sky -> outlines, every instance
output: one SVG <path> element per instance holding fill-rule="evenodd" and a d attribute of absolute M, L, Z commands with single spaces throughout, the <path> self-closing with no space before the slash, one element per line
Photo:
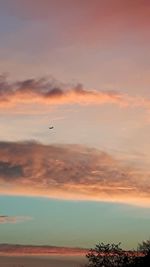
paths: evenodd
<path fill-rule="evenodd" d="M 136 248 L 139 242 L 149 238 L 150 210 L 150 145 L 149 141 L 150 127 L 150 56 L 149 52 L 150 34 L 150 0 L 21 0 L 0 0 L 0 122 L 1 126 L 0 137 L 0 231 L 1 243 L 38 245 L 47 245 L 89 248 L 100 242 L 121 242 L 123 248 L 129 249 Z M 48 129 L 52 125 L 53 129 Z"/>

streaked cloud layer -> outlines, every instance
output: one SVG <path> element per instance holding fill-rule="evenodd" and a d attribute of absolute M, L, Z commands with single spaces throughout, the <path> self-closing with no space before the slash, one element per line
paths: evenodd
<path fill-rule="evenodd" d="M 101 201 L 109 201 L 127 203 L 139 205 L 150 205 L 150 189 L 147 185 L 149 182 L 149 173 L 142 170 L 129 167 L 126 162 L 121 162 L 104 152 L 78 145 L 45 145 L 29 142 L 16 143 L 2 142 L 0 144 L 0 156 L 1 160 L 0 165 L 0 194 L 13 195 L 37 196 L 61 199 L 86 200 Z"/>
<path fill-rule="evenodd" d="M 88 250 L 81 248 L 65 247 L 47 246 L 42 246 L 24 245 L 6 244 L 0 244 L 0 255 L 29 255 L 33 254 L 38 255 L 46 254 L 51 255 L 85 255 L 85 252 L 86 254 Z"/>

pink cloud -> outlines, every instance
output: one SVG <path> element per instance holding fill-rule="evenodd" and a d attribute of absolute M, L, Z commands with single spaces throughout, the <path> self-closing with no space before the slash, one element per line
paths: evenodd
<path fill-rule="evenodd" d="M 14 105 L 19 103 L 23 103 L 27 104 L 30 103 L 57 104 L 80 103 L 78 104 L 101 103 L 114 103 L 118 104 L 125 103 L 125 99 L 117 92 L 113 91 L 105 91 L 107 92 L 101 91 L 101 92 L 94 90 L 88 90 L 84 89 L 81 85 L 77 85 L 77 86 L 70 89 L 65 89 L 63 85 L 57 82 L 53 81 L 48 81 L 44 78 L 40 79 L 30 79 L 22 81 L 19 81 L 12 83 L 7 82 L 6 77 L 2 75 L 0 81 L 0 106 L 2 107 Z"/>
<path fill-rule="evenodd" d="M 8 82 L 5 76 L 1 75 L 0 78 L 0 108 L 10 108 L 22 104 L 27 105 L 32 104 L 51 105 L 75 104 L 84 105 L 91 105 L 95 104 L 99 105 L 106 104 L 113 104 L 124 107 L 126 106 L 133 107 L 141 107 L 149 109 L 150 107 L 150 99 L 145 98 L 140 96 L 135 96 L 135 97 L 124 94 L 114 90 L 111 91 L 103 90 L 85 89 L 82 85 L 73 86 L 65 85 L 53 80 L 49 81 L 44 78 L 38 79 L 29 79 L 21 81 L 11 82 L 13 83 Z"/>
<path fill-rule="evenodd" d="M 128 203 L 138 205 L 150 205 L 150 189 L 147 185 L 149 182 L 149 173 L 142 170 L 129 167 L 126 166 L 125 162 L 117 160 L 107 153 L 77 145 L 69 145 L 59 146 L 45 145 L 33 143 L 14 143 L 0 142 L 0 185 L 1 183 L 0 194 L 13 195 L 40 196 L 44 197 L 60 199 L 85 200 L 98 201 L 104 201 Z"/>
<path fill-rule="evenodd" d="M 83 248 L 75 248 L 65 247 L 47 246 L 40 246 L 28 245 L 24 245 L 0 244 L 0 255 L 39 255 L 46 255 L 44 254 L 53 255 L 84 255 L 86 254 L 88 250 Z"/>

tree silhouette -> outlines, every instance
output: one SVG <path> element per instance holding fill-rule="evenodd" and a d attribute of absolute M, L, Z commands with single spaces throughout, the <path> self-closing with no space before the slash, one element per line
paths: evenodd
<path fill-rule="evenodd" d="M 88 258 L 89 264 L 88 262 L 88 267 L 120 267 L 129 266 L 130 262 L 131 264 L 131 259 L 129 255 L 123 251 L 120 247 L 120 243 L 118 244 L 110 244 L 98 243 L 100 244 L 96 245 L 94 249 L 90 249 L 89 253 L 85 256 Z"/>
<path fill-rule="evenodd" d="M 138 245 L 138 251 L 144 254 L 144 256 L 138 259 L 140 260 L 138 261 L 140 265 L 138 266 L 146 267 L 150 267 L 150 240 L 145 240 L 147 241 L 144 241 Z"/>
<path fill-rule="evenodd" d="M 150 254 L 150 238 L 149 240 L 143 241 L 143 242 L 138 244 L 138 251 L 145 253 L 143 254 L 146 255 Z"/>
<path fill-rule="evenodd" d="M 120 243 L 118 244 L 108 244 L 100 243 L 96 245 L 94 249 L 90 249 L 86 256 L 88 258 L 88 262 L 87 267 L 150 267 L 150 240 L 147 240 L 138 245 L 138 247 L 137 251 L 133 251 L 131 252 L 122 250 L 120 247 Z"/>

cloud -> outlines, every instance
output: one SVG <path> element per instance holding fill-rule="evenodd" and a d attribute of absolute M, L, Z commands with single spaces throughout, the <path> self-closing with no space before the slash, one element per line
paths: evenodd
<path fill-rule="evenodd" d="M 38 196 L 59 199 L 84 200 L 97 201 L 109 201 L 127 203 L 139 205 L 150 205 L 150 200 L 149 173 L 139 168 L 138 169 L 132 168 L 125 162 L 117 160 L 110 155 L 104 152 L 78 145 L 43 145 L 38 143 L 26 142 L 15 143 L 9 142 L 0 142 L 0 155 L 1 161 L 0 184 L 0 194 L 13 195 Z"/>
<path fill-rule="evenodd" d="M 0 109 L 15 107 L 14 106 L 22 104 L 27 105 L 31 104 L 34 105 L 38 104 L 48 105 L 78 104 L 83 105 L 92 105 L 113 104 L 124 107 L 128 106 L 133 107 L 141 107 L 149 109 L 150 107 L 150 100 L 143 97 L 137 96 L 130 96 L 114 90 L 109 91 L 105 90 L 93 90 L 95 89 L 88 90 L 84 88 L 81 84 L 74 86 L 65 85 L 56 81 L 55 79 L 47 80 L 46 78 L 34 79 L 36 78 L 23 80 L 24 81 L 9 82 L 5 75 L 0 75 Z"/>
<path fill-rule="evenodd" d="M 4 224 L 9 223 L 13 224 L 22 222 L 26 221 L 31 220 L 31 217 L 23 216 L 12 216 L 0 215 L 0 224 Z"/>
<path fill-rule="evenodd" d="M 44 254 L 53 255 L 67 255 L 85 255 L 85 252 L 86 254 L 88 250 L 83 248 L 58 247 L 54 246 L 42 246 L 26 245 L 4 244 L 0 244 L 0 255 L 11 255 L 30 254 L 40 255 Z"/>
<path fill-rule="evenodd" d="M 113 91 L 105 91 L 87 90 L 82 87 L 82 85 L 78 85 L 73 88 L 69 89 L 64 88 L 64 85 L 57 82 L 53 80 L 49 81 L 44 78 L 38 79 L 29 79 L 12 83 L 9 83 L 5 75 L 0 75 L 0 107 L 6 107 L 22 103 L 28 104 L 29 103 L 54 104 L 67 104 L 71 103 L 71 104 L 75 103 L 82 104 L 91 104 L 98 103 L 96 104 L 108 103 L 125 104 L 126 101 L 120 93 Z"/>

